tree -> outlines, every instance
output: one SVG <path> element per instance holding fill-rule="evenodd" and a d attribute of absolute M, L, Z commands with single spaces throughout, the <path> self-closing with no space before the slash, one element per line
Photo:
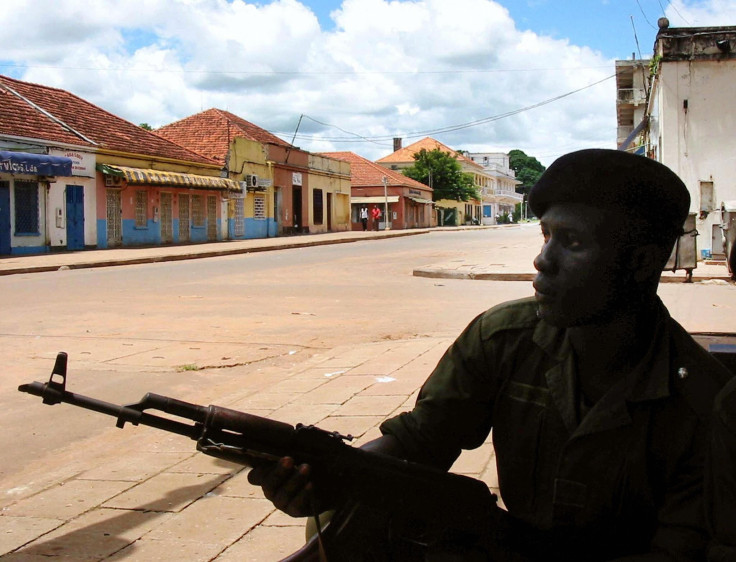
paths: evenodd
<path fill-rule="evenodd" d="M 509 152 L 510 164 L 510 168 L 515 171 L 516 179 L 522 182 L 516 188 L 517 192 L 527 195 L 532 186 L 536 183 L 546 168 L 534 157 L 528 156 L 522 150 L 514 149 Z"/>
<path fill-rule="evenodd" d="M 145 130 L 150 131 L 152 131 L 153 130 L 151 126 L 147 123 L 143 122 L 145 123 L 140 123 L 139 126 L 140 127 Z"/>
<path fill-rule="evenodd" d="M 433 188 L 433 201 L 445 199 L 460 201 L 467 201 L 471 199 L 479 199 L 480 195 L 475 187 L 472 174 L 463 172 L 460 164 L 454 156 L 438 149 L 429 151 L 423 149 L 413 155 L 415 163 L 411 166 L 403 170 L 404 175 L 429 186 Z"/>

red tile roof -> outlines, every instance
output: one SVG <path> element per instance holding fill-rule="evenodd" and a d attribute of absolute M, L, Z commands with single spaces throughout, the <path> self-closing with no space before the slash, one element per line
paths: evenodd
<path fill-rule="evenodd" d="M 384 157 L 376 161 L 384 164 L 397 163 L 414 163 L 413 155 L 419 152 L 423 149 L 430 151 L 437 149 L 443 152 L 456 156 L 461 163 L 476 167 L 482 169 L 483 167 L 477 163 L 466 157 L 457 151 L 430 137 L 425 138 Z"/>
<path fill-rule="evenodd" d="M 271 143 L 285 147 L 292 145 L 269 132 L 229 112 L 215 108 L 207 110 L 162 127 L 156 130 L 158 134 L 170 140 L 224 164 L 231 139 L 241 137 L 263 143 Z"/>
<path fill-rule="evenodd" d="M 322 155 L 351 163 L 351 186 L 356 187 L 366 187 L 383 186 L 383 176 L 387 177 L 388 181 L 387 186 L 395 186 L 410 187 L 430 191 L 430 187 L 404 175 L 400 171 L 391 170 L 362 157 L 352 152 L 327 152 Z"/>
<path fill-rule="evenodd" d="M 106 149 L 131 154 L 136 154 L 209 164 L 215 162 L 112 114 L 65 90 L 21 81 L 0 75 L 0 134 Z"/>

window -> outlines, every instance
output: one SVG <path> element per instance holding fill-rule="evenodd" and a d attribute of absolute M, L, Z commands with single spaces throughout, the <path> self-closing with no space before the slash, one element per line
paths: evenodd
<path fill-rule="evenodd" d="M 20 235 L 36 235 L 40 234 L 39 227 L 39 204 L 38 183 L 34 181 L 20 180 L 15 180 L 14 185 L 15 209 L 15 234 Z"/>
<path fill-rule="evenodd" d="M 192 205 L 191 211 L 192 213 L 192 223 L 194 227 L 205 227 L 205 215 L 203 205 L 203 199 L 202 195 L 192 195 L 191 205 Z"/>
<path fill-rule="evenodd" d="M 700 181 L 700 208 L 701 212 L 709 212 L 715 210 L 714 197 L 714 183 L 711 181 Z"/>
<path fill-rule="evenodd" d="M 315 225 L 319 225 L 323 224 L 323 190 L 319 189 L 313 189 L 313 221 Z"/>
<path fill-rule="evenodd" d="M 254 219 L 265 219 L 266 215 L 265 208 L 266 208 L 265 201 L 265 197 L 257 194 L 254 198 Z"/>
<path fill-rule="evenodd" d="M 146 190 L 137 190 L 135 193 L 135 224 L 136 228 L 146 228 L 148 216 L 147 217 L 148 203 L 148 194 Z"/>

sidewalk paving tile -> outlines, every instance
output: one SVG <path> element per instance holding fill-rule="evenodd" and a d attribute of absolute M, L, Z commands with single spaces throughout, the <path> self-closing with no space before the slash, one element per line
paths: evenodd
<path fill-rule="evenodd" d="M 220 545 L 205 543 L 185 543 L 169 540 L 150 540 L 143 537 L 112 556 L 104 560 L 108 562 L 183 562 L 208 562 L 216 557 L 222 550 Z"/>
<path fill-rule="evenodd" d="M 232 462 L 196 452 L 188 458 L 168 468 L 167 472 L 172 473 L 214 474 L 233 475 L 243 470 L 243 466 Z M 195 451 L 194 442 L 190 441 L 192 445 L 192 450 Z"/>
<path fill-rule="evenodd" d="M 132 482 L 118 481 L 94 481 L 71 480 L 62 484 L 53 486 L 37 494 L 22 500 L 8 507 L 3 510 L 5 515 L 26 516 L 45 518 L 70 519 L 83 513 L 114 497 L 133 486 Z"/>
<path fill-rule="evenodd" d="M 0 556 L 20 547 L 25 544 L 63 525 L 64 520 L 51 518 L 23 516 L 19 516 L 1 515 L 0 522 Z"/>
<path fill-rule="evenodd" d="M 320 425 L 323 420 L 335 412 L 340 406 L 336 404 L 305 404 L 298 401 L 292 404 L 286 405 L 279 409 L 274 411 L 272 417 L 273 419 L 294 425 L 298 423 L 306 425 Z"/>
<path fill-rule="evenodd" d="M 238 498 L 248 498 L 263 499 L 263 493 L 260 487 L 255 486 L 249 483 L 247 478 L 248 470 L 243 470 L 231 478 L 225 481 L 212 491 L 211 493 L 215 495 Z"/>
<path fill-rule="evenodd" d="M 135 451 L 134 456 L 128 455 L 108 460 L 96 467 L 81 473 L 77 478 L 81 480 L 115 480 L 137 482 L 144 480 L 175 465 L 183 460 L 194 456 L 191 450 L 187 452 L 153 452 Z"/>
<path fill-rule="evenodd" d="M 290 526 L 259 526 L 226 550 L 216 558 L 216 562 L 272 562 L 280 560 L 294 552 L 304 544 L 305 540 L 304 523 Z"/>
<path fill-rule="evenodd" d="M 185 543 L 203 543 L 220 545 L 222 550 L 243 536 L 246 532 L 260 523 L 274 511 L 273 505 L 267 499 L 252 499 L 238 498 L 209 494 L 190 505 L 180 513 L 158 526 L 146 535 L 147 540 L 175 541 Z"/>
<path fill-rule="evenodd" d="M 345 436 L 351 435 L 357 438 L 361 437 L 373 428 L 378 427 L 384 418 L 381 416 L 356 416 L 348 415 L 346 416 L 332 415 L 320 422 L 320 428 L 330 432 L 335 431 Z"/>
<path fill-rule="evenodd" d="M 348 372 L 337 377 L 329 379 L 326 382 L 315 389 L 300 396 L 298 401 L 302 404 L 342 404 L 368 387 L 376 383 L 376 377 L 372 376 L 352 376 L 352 372 Z"/>
<path fill-rule="evenodd" d="M 464 450 L 460 456 L 452 466 L 451 471 L 457 473 L 472 476 L 476 476 L 483 473 L 487 468 L 492 460 L 495 464 L 495 459 L 493 451 L 493 447 L 491 443 L 484 443 L 481 447 L 471 450 Z"/>
<path fill-rule="evenodd" d="M 134 509 L 156 511 L 178 512 L 204 495 L 209 492 L 226 479 L 228 475 L 206 475 L 183 473 L 161 473 L 115 497 L 105 502 L 104 507 L 123 509 Z"/>
<path fill-rule="evenodd" d="M 386 417 L 398 409 L 404 400 L 404 396 L 366 396 L 356 395 L 345 403 L 337 410 L 335 415 L 350 416 L 348 415 L 365 416 L 379 416 Z"/>
<path fill-rule="evenodd" d="M 68 557 L 75 560 L 100 560 L 122 549 L 166 521 L 171 514 L 127 510 L 105 509 L 96 509 L 72 520 L 19 551 L 24 554 L 34 554 L 52 557 Z"/>

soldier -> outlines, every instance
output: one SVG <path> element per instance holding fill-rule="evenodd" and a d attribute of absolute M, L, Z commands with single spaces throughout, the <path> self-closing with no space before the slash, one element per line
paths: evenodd
<path fill-rule="evenodd" d="M 733 379 L 722 391 L 716 399 L 714 410 L 713 430 L 706 472 L 706 512 L 713 539 L 707 559 L 712 562 L 736 562 L 736 379 Z"/>
<path fill-rule="evenodd" d="M 670 315 L 656 293 L 660 276 L 689 211 L 689 194 L 682 181 L 666 167 L 650 159 L 617 151 L 595 149 L 573 152 L 554 161 L 531 191 L 528 203 L 542 225 L 543 245 L 536 259 L 535 297 L 502 304 L 478 316 L 449 348 L 421 390 L 415 408 L 381 424 L 382 436 L 364 447 L 448 470 L 462 451 L 482 445 L 492 428 L 501 496 L 507 509 L 508 531 L 495 539 L 510 559 L 584 561 L 607 560 L 703 560 L 708 539 L 703 509 L 703 470 L 713 398 L 731 375 L 689 336 Z M 251 478 L 279 508 L 293 515 L 306 514 L 312 487 L 307 466 L 294 467 L 289 458 L 273 466 L 252 471 Z"/>

